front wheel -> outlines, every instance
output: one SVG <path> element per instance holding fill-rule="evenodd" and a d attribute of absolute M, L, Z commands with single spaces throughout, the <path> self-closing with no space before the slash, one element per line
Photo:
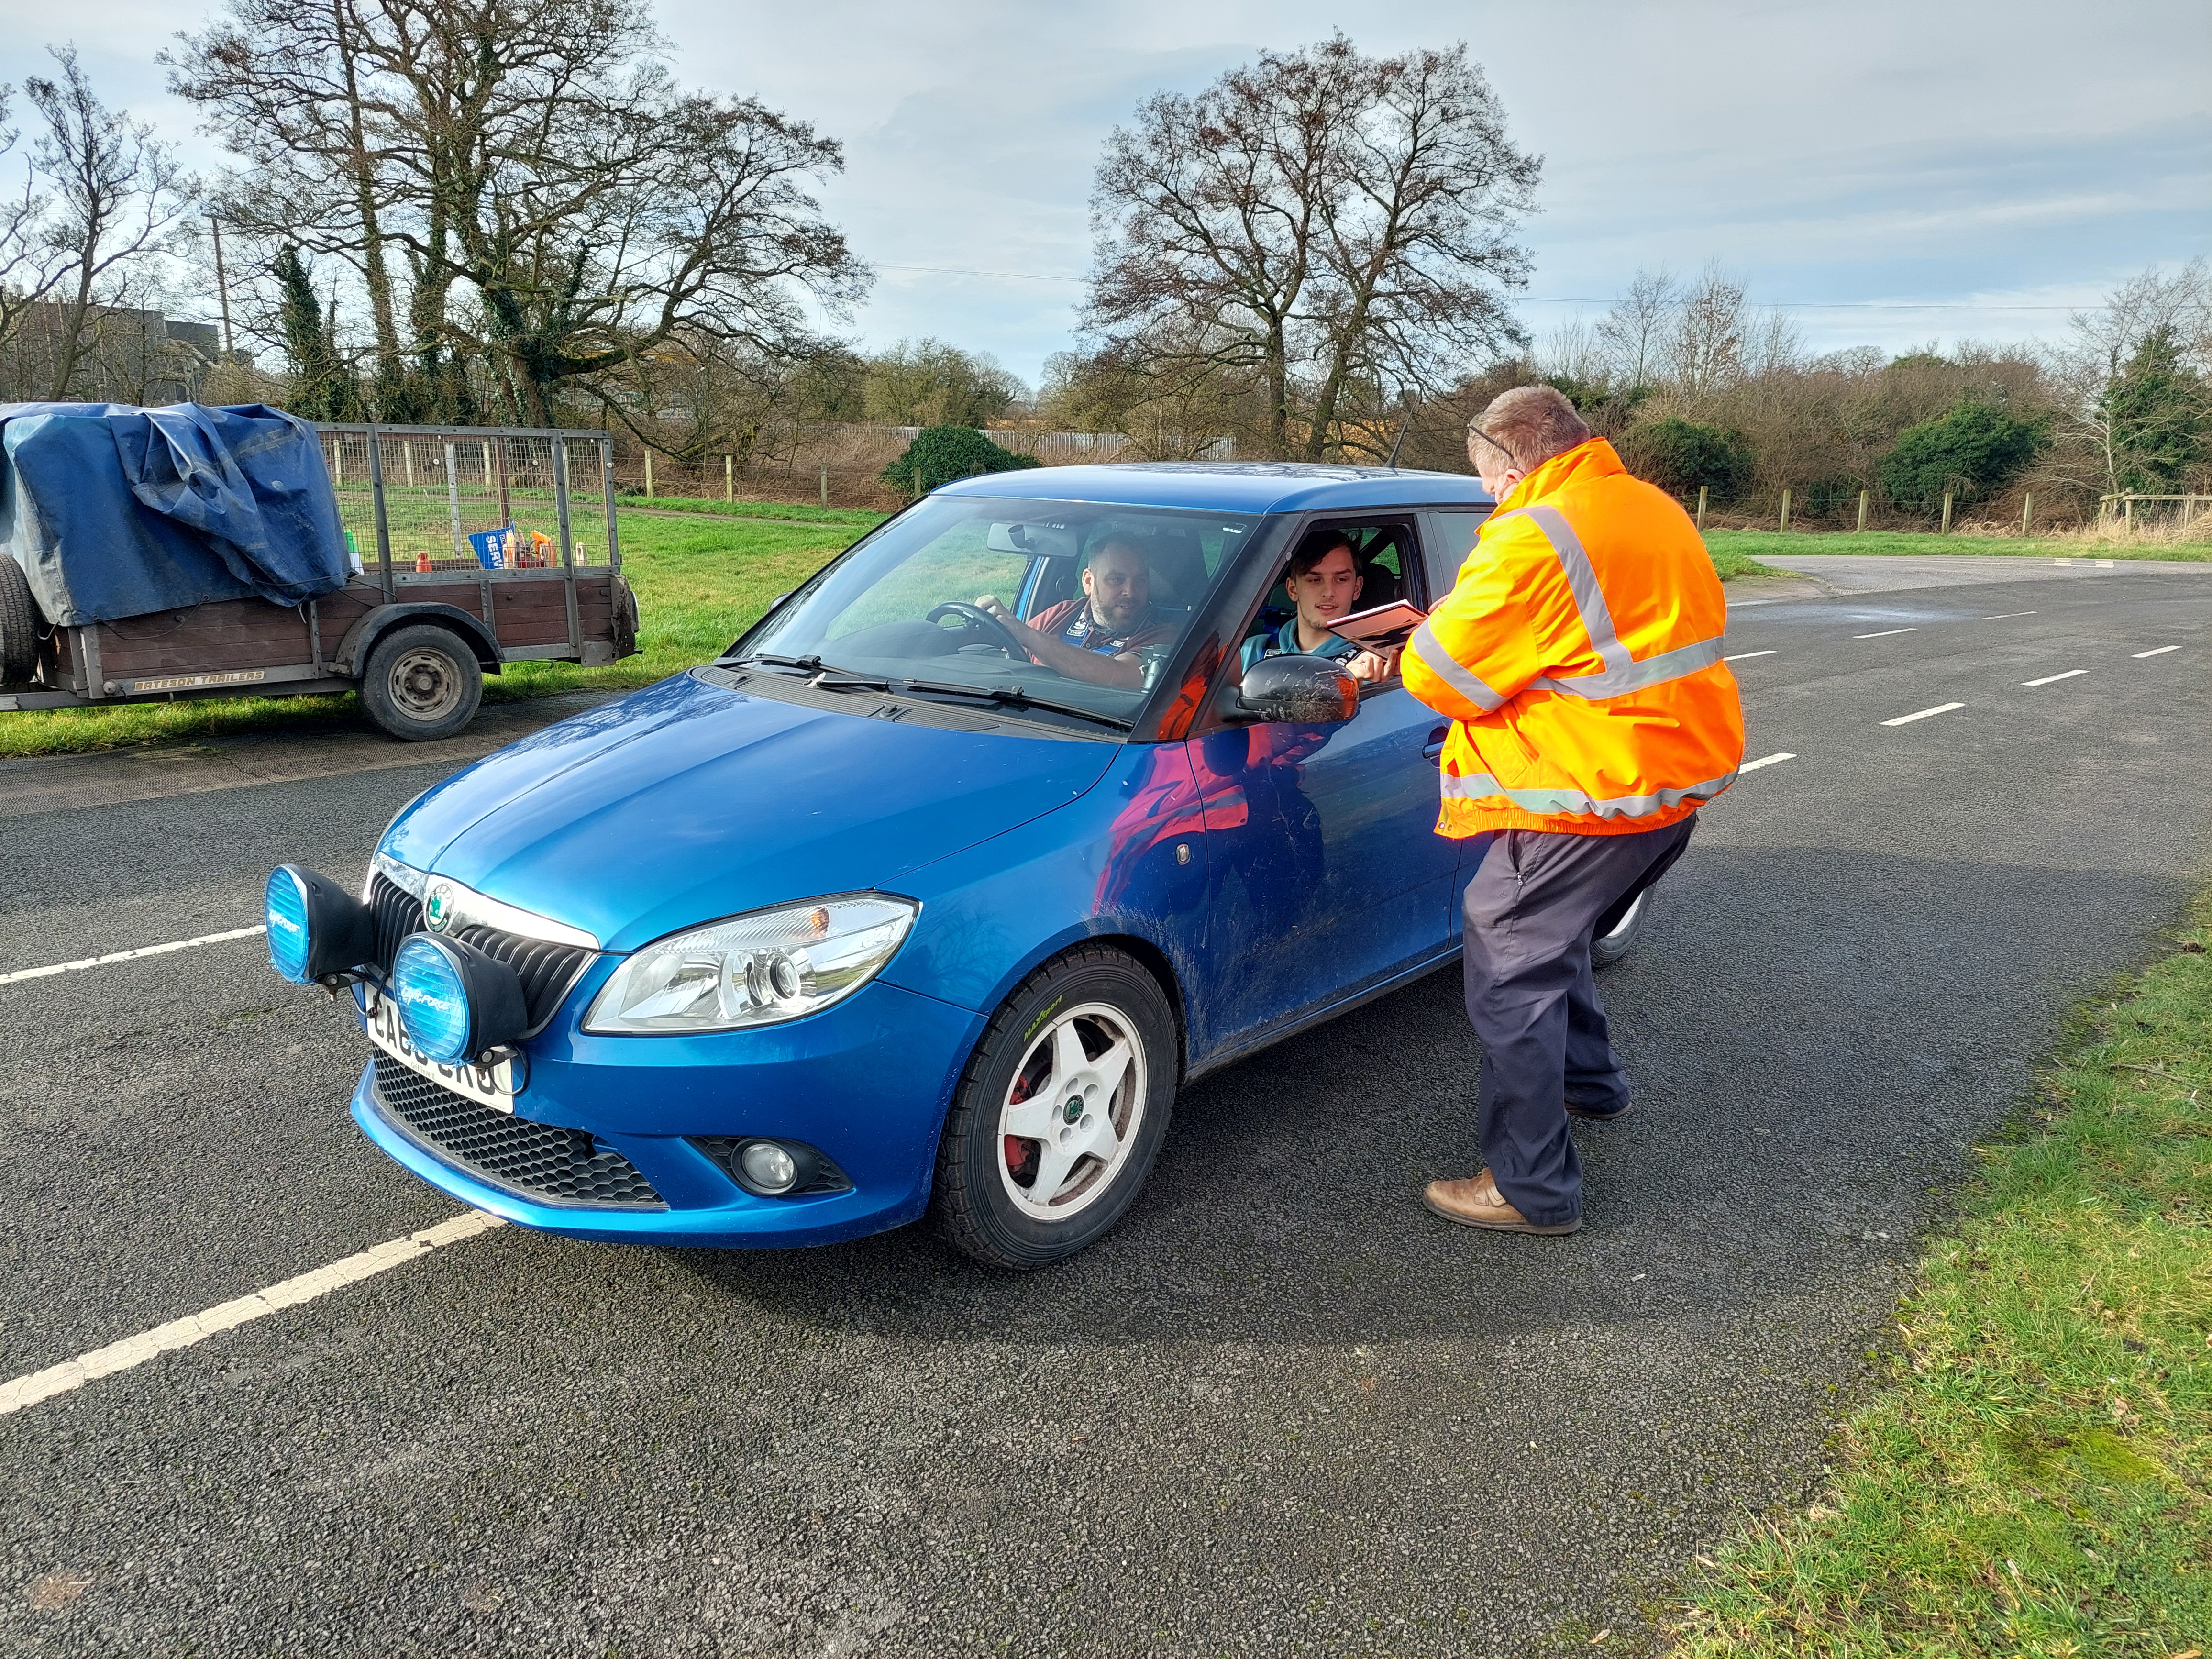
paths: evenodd
<path fill-rule="evenodd" d="M 372 722 L 388 734 L 403 740 L 424 741 L 454 736 L 471 720 L 483 698 L 483 672 L 472 649 L 453 632 L 434 623 L 421 623 L 395 628 L 377 642 L 368 657 L 361 681 L 362 706 Z"/>
<path fill-rule="evenodd" d="M 1172 1013 L 1157 982 L 1139 963 L 1116 950 L 1085 945 L 1040 968 L 1010 996 L 988 1027 L 963 1077 L 939 1147 L 933 1208 L 939 1230 L 957 1249 L 988 1266 L 1031 1270 L 1064 1260 L 1093 1243 L 1115 1224 L 1136 1196 L 1164 1140 L 1176 1085 L 1176 1032 Z"/>

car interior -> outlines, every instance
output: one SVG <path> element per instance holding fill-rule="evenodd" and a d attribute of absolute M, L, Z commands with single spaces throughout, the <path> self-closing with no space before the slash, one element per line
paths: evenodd
<path fill-rule="evenodd" d="M 1106 520 L 1087 528 L 1073 556 L 1042 557 L 1016 611 L 1027 620 L 1081 592 L 1081 573 L 1088 550 L 1109 537 L 1133 539 L 1147 550 L 1153 605 L 1159 610 L 1187 616 L 1204 595 L 1211 578 L 1205 550 L 1197 529 L 1189 524 Z"/>

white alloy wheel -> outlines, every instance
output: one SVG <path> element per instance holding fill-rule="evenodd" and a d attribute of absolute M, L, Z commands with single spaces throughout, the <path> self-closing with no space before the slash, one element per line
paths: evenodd
<path fill-rule="evenodd" d="M 1044 1222 L 1061 1222 L 1080 1212 L 1112 1188 L 1141 1132 L 1149 1079 L 1143 1049 L 1121 1011 L 1091 1002 L 1060 1013 L 1024 1052 L 1000 1111 L 996 1160 L 1003 1188 L 1021 1214 Z"/>

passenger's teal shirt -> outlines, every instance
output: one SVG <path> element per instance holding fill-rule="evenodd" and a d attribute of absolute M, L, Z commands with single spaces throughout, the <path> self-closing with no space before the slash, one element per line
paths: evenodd
<path fill-rule="evenodd" d="M 1258 635 L 1245 641 L 1243 649 L 1242 669 L 1248 670 L 1265 657 L 1279 654 L 1312 654 L 1334 660 L 1346 661 L 1358 653 L 1360 647 L 1350 641 L 1332 634 L 1319 650 L 1305 653 L 1297 639 L 1297 621 L 1295 615 L 1272 635 Z"/>

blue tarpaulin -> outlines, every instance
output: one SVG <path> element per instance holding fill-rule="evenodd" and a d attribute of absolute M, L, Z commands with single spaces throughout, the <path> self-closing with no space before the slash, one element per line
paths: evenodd
<path fill-rule="evenodd" d="M 189 404 L 149 409 L 116 404 L 0 404 L 0 549 L 23 566 L 33 597 L 52 624 L 70 626 L 253 596 L 288 606 L 343 586 L 349 569 L 345 537 L 317 434 L 305 422 L 267 406 L 211 407 Z"/>

